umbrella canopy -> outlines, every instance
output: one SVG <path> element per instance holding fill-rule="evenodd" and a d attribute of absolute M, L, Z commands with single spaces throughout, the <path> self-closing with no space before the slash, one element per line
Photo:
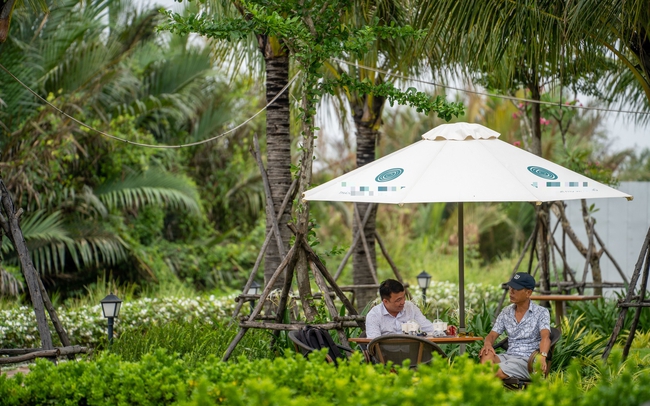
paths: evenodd
<path fill-rule="evenodd" d="M 478 124 L 457 123 L 440 125 L 422 136 L 422 140 L 308 191 L 302 196 L 306 200 L 389 203 L 393 204 L 447 202 L 500 202 L 523 201 L 540 203 L 550 201 L 615 197 L 633 198 L 628 195 L 498 139 L 499 133 Z"/>
<path fill-rule="evenodd" d="M 499 133 L 478 124 L 456 123 L 441 125 L 424 134 L 422 140 L 305 192 L 302 199 L 310 201 L 335 201 L 365 203 L 387 203 L 394 204 L 448 202 L 459 202 L 459 234 L 462 229 L 462 202 L 503 202 L 520 201 L 537 203 L 564 200 L 619 197 L 631 200 L 632 196 L 612 188 L 498 139 Z M 459 287 L 460 327 L 465 328 L 464 312 L 463 239 L 459 237 Z"/>

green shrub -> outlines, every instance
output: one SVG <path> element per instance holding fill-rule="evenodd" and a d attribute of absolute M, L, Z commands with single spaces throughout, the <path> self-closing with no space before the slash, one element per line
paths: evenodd
<path fill-rule="evenodd" d="M 497 404 L 591 406 L 615 404 L 619 406 L 638 405 L 650 399 L 650 370 L 646 364 L 640 369 L 635 362 L 621 363 L 617 352 L 609 363 L 598 366 L 601 378 L 592 386 L 585 387 L 578 364 L 572 364 L 566 373 L 545 379 L 537 378 L 527 390 L 512 392 L 504 389 L 490 366 L 481 365 L 466 357 L 458 357 L 451 363 L 436 357 L 431 365 L 423 365 L 416 371 L 408 368 L 363 364 L 360 354 L 336 367 L 324 361 L 325 352 L 314 353 L 309 360 L 299 355 L 249 361 L 241 356 L 236 362 L 224 363 L 212 357 L 191 367 L 181 358 L 164 350 L 158 350 L 154 353 L 146 355 L 137 363 L 125 361 L 115 354 L 105 353 L 91 361 L 63 362 L 57 366 L 48 361 L 38 360 L 29 374 L 12 378 L 0 377 L 0 397 L 3 405 L 81 404 L 92 405 L 280 405 L 322 405 L 343 404 L 366 405 L 476 405 Z"/>

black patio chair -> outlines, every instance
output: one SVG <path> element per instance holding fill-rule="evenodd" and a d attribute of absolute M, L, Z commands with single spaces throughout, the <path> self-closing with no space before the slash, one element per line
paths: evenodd
<path fill-rule="evenodd" d="M 546 360 L 548 367 L 550 371 L 554 347 L 561 337 L 561 333 L 559 329 L 551 326 L 550 333 L 551 345 Z M 531 381 L 530 379 L 524 379 L 511 377 L 503 380 L 504 386 L 509 389 L 525 389 Z M 539 350 L 535 350 L 530 356 L 528 360 L 528 371 L 530 375 L 534 372 L 534 365 L 539 354 Z M 502 340 L 493 346 L 494 349 L 502 348 L 507 351 L 508 347 L 508 337 Z M 545 377 L 548 375 L 548 371 L 544 376 Z"/>
<path fill-rule="evenodd" d="M 443 358 L 447 358 L 446 354 L 438 345 L 427 339 L 421 337 L 402 334 L 390 334 L 375 338 L 368 344 L 368 353 L 379 362 L 385 364 L 390 361 L 397 365 L 402 365 L 403 361 L 407 359 L 411 361 L 410 368 L 416 368 L 420 364 L 432 362 L 433 354 L 437 354 Z"/>

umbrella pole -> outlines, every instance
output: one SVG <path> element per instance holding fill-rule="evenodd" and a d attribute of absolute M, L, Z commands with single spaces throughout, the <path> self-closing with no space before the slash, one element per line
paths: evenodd
<path fill-rule="evenodd" d="M 466 333 L 465 318 L 465 309 L 464 286 L 464 229 L 463 225 L 464 221 L 463 216 L 463 202 L 458 202 L 458 232 L 459 246 L 458 250 L 459 272 L 459 335 L 463 335 Z M 465 351 L 465 344 L 460 344 L 460 354 L 462 355 Z"/>

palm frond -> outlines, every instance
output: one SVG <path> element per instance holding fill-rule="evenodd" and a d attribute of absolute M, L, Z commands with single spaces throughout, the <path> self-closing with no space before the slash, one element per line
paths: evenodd
<path fill-rule="evenodd" d="M 121 207 L 126 208 L 137 208 L 145 204 L 153 204 L 166 205 L 174 208 L 185 209 L 195 213 L 200 213 L 199 199 L 196 187 L 186 178 L 162 171 L 156 170 L 151 170 L 140 174 L 129 175 L 123 180 L 114 180 L 96 189 L 95 193 L 99 198 L 109 209 Z"/>
<path fill-rule="evenodd" d="M 23 285 L 21 281 L 17 280 L 13 275 L 4 269 L 0 265 L 0 297 L 5 296 L 12 296 L 17 297 L 23 289 Z"/>
<path fill-rule="evenodd" d="M 129 251 L 129 247 L 116 233 L 105 229 L 97 225 L 88 224 L 83 227 L 74 228 L 71 232 L 73 243 L 67 245 L 68 250 L 76 266 L 79 268 L 90 266 L 115 265 L 128 259 Z"/>

